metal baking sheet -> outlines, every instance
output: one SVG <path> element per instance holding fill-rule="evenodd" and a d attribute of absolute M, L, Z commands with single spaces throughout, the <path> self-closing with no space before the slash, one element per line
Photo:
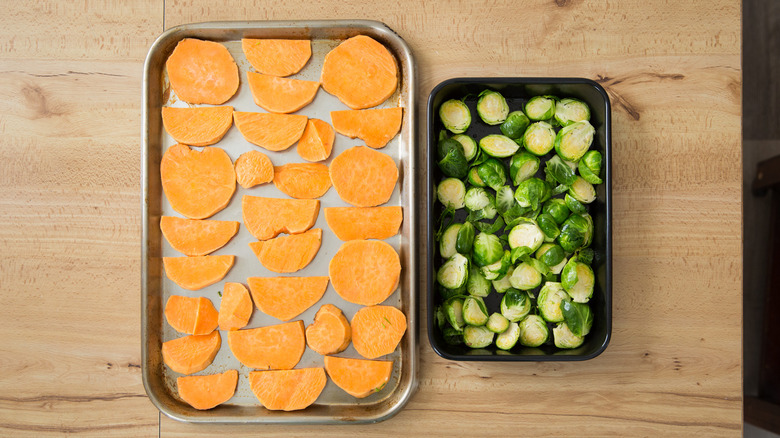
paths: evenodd
<path fill-rule="evenodd" d="M 299 423 L 312 424 L 377 422 L 389 418 L 402 408 L 416 388 L 417 285 L 415 187 L 415 69 L 411 53 L 403 40 L 383 23 L 368 21 L 270 21 L 266 22 L 213 22 L 178 26 L 162 34 L 152 46 L 145 62 L 143 98 L 142 192 L 143 204 L 142 295 L 142 349 L 143 381 L 150 399 L 165 414 L 180 421 L 231 423 Z M 304 410 L 291 412 L 269 411 L 262 407 L 249 388 L 248 373 L 253 370 L 241 364 L 230 352 L 225 331 L 221 332 L 222 346 L 213 363 L 197 375 L 218 373 L 230 369 L 239 370 L 238 387 L 233 398 L 212 410 L 198 411 L 179 399 L 176 388 L 176 374 L 162 363 L 161 343 L 181 336 L 164 321 L 163 308 L 170 295 L 206 296 L 218 309 L 223 282 L 246 283 L 247 277 L 280 276 L 264 268 L 247 245 L 255 239 L 242 224 L 241 201 L 243 195 L 288 198 L 271 183 L 244 190 L 239 185 L 229 205 L 209 219 L 241 221 L 239 233 L 224 247 L 212 254 L 236 254 L 236 263 L 223 281 L 197 291 L 185 290 L 166 278 L 162 269 L 162 256 L 183 256 L 171 248 L 160 233 L 159 222 L 161 215 L 181 216 L 171 208 L 161 189 L 159 167 L 162 153 L 176 142 L 163 130 L 160 112 L 163 106 L 185 107 L 189 105 L 177 99 L 167 80 L 164 63 L 178 41 L 187 37 L 216 41 L 226 46 L 238 64 L 241 83 L 237 94 L 226 103 L 238 111 L 266 112 L 255 104 L 246 81 L 246 72 L 251 69 L 241 49 L 241 38 L 287 38 L 312 39 L 312 57 L 302 71 L 291 77 L 308 80 L 318 80 L 325 55 L 343 40 L 359 34 L 368 35 L 384 44 L 397 59 L 400 74 L 399 89 L 381 107 L 401 106 L 404 112 L 401 132 L 381 151 L 391 156 L 399 167 L 399 181 L 388 204 L 402 206 L 404 218 L 400 234 L 386 241 L 398 251 L 403 265 L 399 287 L 383 304 L 399 307 L 407 317 L 407 331 L 395 353 L 385 358 L 395 360 L 392 378 L 382 390 L 363 399 L 357 399 L 345 393 L 330 380 L 315 404 Z M 332 187 L 321 199 L 321 208 L 315 227 L 323 230 L 322 246 L 312 263 L 301 271 L 286 276 L 328 276 L 328 264 L 342 243 L 330 230 L 324 218 L 323 207 L 348 206 Z M 247 142 L 234 125 L 221 141 L 214 146 L 224 149 L 234 162 L 245 151 L 257 149 L 269 156 L 275 165 L 304 161 L 297 154 L 295 145 L 284 152 L 265 151 Z M 330 110 L 349 109 L 335 97 L 320 89 L 314 101 L 296 113 L 330 122 Z M 342 300 L 329 284 L 325 297 L 294 320 L 302 319 L 307 326 L 321 305 L 330 302 L 343 310 L 349 320 L 361 306 Z M 346 149 L 364 143 L 359 139 L 353 139 L 337 134 L 332 153 L 326 164 Z M 296 368 L 323 367 L 323 357 L 308 348 Z M 282 323 L 255 309 L 246 329 Z M 360 358 L 351 344 L 340 356 Z"/>

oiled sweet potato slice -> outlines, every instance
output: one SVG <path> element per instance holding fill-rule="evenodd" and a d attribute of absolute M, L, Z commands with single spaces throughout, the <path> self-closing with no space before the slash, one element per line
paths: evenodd
<path fill-rule="evenodd" d="M 187 375 L 201 371 L 210 365 L 220 348 L 221 344 L 221 338 L 218 330 L 214 330 L 209 335 L 192 335 L 167 341 L 162 344 L 162 355 L 164 363 L 174 371 L 178 373 Z"/>
<path fill-rule="evenodd" d="M 166 63 L 166 67 L 170 83 L 177 97 L 186 102 L 194 104 L 205 104 L 220 105 L 227 101 L 236 93 L 239 83 L 238 68 L 232 56 L 223 45 L 215 42 L 188 38 L 179 41 Z"/>
<path fill-rule="evenodd" d="M 360 355 L 368 359 L 373 359 L 393 352 L 405 333 L 407 326 L 405 315 L 399 309 L 389 306 L 370 306 L 359 309 L 354 316 L 351 322 L 353 345 Z"/>
<path fill-rule="evenodd" d="M 167 321 L 178 332 L 197 335 L 203 335 L 208 334 L 217 328 L 218 322 L 218 314 L 211 301 L 204 297 L 188 297 L 176 295 L 171 295 L 165 305 L 164 313 Z"/>
<path fill-rule="evenodd" d="M 242 213 L 244 223 L 250 233 L 259 240 L 266 240 L 276 237 L 279 233 L 294 234 L 299 234 L 309 230 L 315 223 L 319 212 L 320 200 L 281 199 L 249 196 L 245 195 L 242 199 Z"/>
<path fill-rule="evenodd" d="M 317 163 L 290 163 L 282 166 L 278 166 L 274 167 L 274 185 L 281 191 L 289 196 L 298 199 L 314 199 L 322 196 L 328 191 L 331 186 L 331 180 L 328 168 L 325 164 Z"/>
<path fill-rule="evenodd" d="M 291 320 L 305 311 L 321 299 L 325 292 L 329 281 L 328 277 L 251 277 L 247 280 L 254 302 L 258 309 L 267 314 L 283 321 Z"/>
<path fill-rule="evenodd" d="M 233 265 L 235 259 L 235 255 L 217 255 L 215 256 L 175 257 L 164 257 L 163 260 L 164 269 L 167 277 L 183 288 L 190 290 L 198 290 L 222 280 Z"/>
<path fill-rule="evenodd" d="M 319 82 L 277 77 L 251 72 L 247 72 L 248 83 L 255 102 L 259 106 L 270 112 L 284 114 L 298 111 L 313 101 L 320 86 Z"/>
<path fill-rule="evenodd" d="M 202 220 L 186 219 L 170 216 L 162 216 L 160 223 L 162 234 L 174 249 L 188 256 L 197 256 L 206 255 L 220 248 L 229 242 L 239 229 L 239 223 L 235 221 Z"/>
<path fill-rule="evenodd" d="M 235 169 L 237 181 L 243 188 L 250 188 L 260 184 L 271 182 L 273 179 L 274 169 L 271 161 L 264 153 L 254 150 L 241 154 L 235 163 Z"/>
<path fill-rule="evenodd" d="M 338 238 L 344 241 L 353 240 L 376 239 L 383 240 L 398 234 L 403 218 L 402 208 L 398 206 L 391 206 L 387 207 L 330 207 L 324 209 L 325 217 L 328 225 Z"/>
<path fill-rule="evenodd" d="M 245 287 L 239 283 L 226 282 L 223 289 L 218 317 L 218 323 L 220 330 L 236 330 L 246 326 L 252 314 L 253 306 L 249 293 Z"/>
<path fill-rule="evenodd" d="M 237 330 L 228 332 L 228 343 L 233 354 L 240 362 L 248 367 L 258 369 L 292 369 L 300 360 L 305 349 L 304 325 L 301 320 L 277 325 L 248 329 Z"/>
<path fill-rule="evenodd" d="M 307 344 L 311 349 L 323 355 L 335 354 L 343 351 L 348 347 L 351 340 L 351 329 L 348 321 L 341 310 L 332 304 L 324 304 L 315 315 L 313 323 L 308 326 L 305 331 Z"/>
<path fill-rule="evenodd" d="M 236 126 L 247 141 L 270 151 L 284 151 L 300 139 L 305 128 L 308 118 L 303 115 L 280 114 L 248 112 L 234 112 L 233 115 Z"/>
<path fill-rule="evenodd" d="M 365 141 L 366 145 L 375 149 L 383 148 L 400 131 L 402 120 L 402 107 L 392 108 L 357 110 L 334 111 L 330 113 L 333 126 L 338 133 L 353 138 L 359 138 Z"/>
<path fill-rule="evenodd" d="M 389 380 L 392 373 L 393 361 L 364 360 L 360 359 L 344 358 L 332 356 L 325 356 L 324 361 L 325 368 L 328 375 L 335 384 L 349 394 L 357 398 L 364 398 L 381 390 Z"/>
<path fill-rule="evenodd" d="M 302 410 L 314 403 L 322 392 L 327 382 L 327 378 L 323 368 L 304 368 L 295 370 L 277 371 L 257 371 L 248 373 L 251 389 L 261 403 L 266 409 L 287 411 Z"/>
<path fill-rule="evenodd" d="M 335 290 L 344 299 L 350 302 L 368 306 L 381 303 L 390 296 L 397 287 L 399 281 L 401 269 L 400 259 L 397 252 L 388 244 L 382 241 L 366 240 L 352 240 L 344 243 L 330 261 L 329 268 L 329 276 Z"/>
<path fill-rule="evenodd" d="M 205 410 L 213 408 L 229 400 L 233 395 L 237 386 L 238 376 L 237 370 L 230 370 L 219 374 L 196 376 L 183 376 L 177 378 L 178 391 L 181 398 L 197 410 Z"/>
<path fill-rule="evenodd" d="M 385 154 L 363 146 L 358 146 L 346 150 L 333 159 L 330 166 L 330 174 L 331 180 L 339 195 L 344 201 L 358 207 L 371 207 L 380 205 L 385 203 L 390 199 L 398 179 L 398 168 L 392 158 Z"/>
<path fill-rule="evenodd" d="M 219 142 L 228 131 L 233 122 L 232 114 L 234 109 L 229 106 L 214 107 L 177 108 L 167 107 L 162 108 L 162 117 L 164 128 L 177 142 L 192 146 L 207 146 Z"/>
<path fill-rule="evenodd" d="M 328 123 L 318 119 L 309 119 L 306 127 L 301 138 L 298 143 L 297 150 L 299 156 L 305 160 L 313 162 L 322 161 L 326 159 L 330 156 L 335 138 L 335 134 L 333 129 Z"/>
<path fill-rule="evenodd" d="M 242 39 L 242 48 L 247 59 L 257 71 L 263 74 L 283 77 L 297 73 L 304 67 L 311 56 L 311 42 L 307 40 L 269 39 Z"/>
<path fill-rule="evenodd" d="M 252 242 L 248 244 L 262 265 L 273 272 L 282 273 L 291 273 L 302 269 L 308 265 L 316 255 L 321 245 L 322 229 L 312 229 L 303 233 L 278 237 L 265 241 Z"/>

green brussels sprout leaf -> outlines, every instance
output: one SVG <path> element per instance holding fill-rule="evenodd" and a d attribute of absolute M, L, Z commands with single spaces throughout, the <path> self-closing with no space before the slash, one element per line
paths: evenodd
<path fill-rule="evenodd" d="M 562 301 L 560 305 L 566 324 L 574 335 L 579 336 L 585 336 L 589 333 L 593 323 L 593 315 L 590 308 L 587 304 L 566 301 Z"/>

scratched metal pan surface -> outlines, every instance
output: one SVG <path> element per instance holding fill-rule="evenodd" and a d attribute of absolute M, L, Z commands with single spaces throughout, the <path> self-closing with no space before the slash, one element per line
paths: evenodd
<path fill-rule="evenodd" d="M 369 21 L 269 21 L 265 22 L 218 22 L 183 25 L 169 30 L 160 36 L 152 46 L 146 59 L 143 85 L 142 206 L 143 213 L 142 278 L 142 348 L 143 382 L 151 401 L 165 414 L 177 420 L 199 423 L 293 423 L 302 424 L 367 423 L 382 421 L 396 414 L 410 398 L 416 387 L 417 278 L 415 189 L 415 67 L 409 48 L 399 36 L 382 23 Z M 232 354 L 228 346 L 226 332 L 221 332 L 222 344 L 213 364 L 195 375 L 214 374 L 230 369 L 239 370 L 239 381 L 235 395 L 226 403 L 207 411 L 197 411 L 177 397 L 176 374 L 162 363 L 161 343 L 182 336 L 169 326 L 163 316 L 164 304 L 170 295 L 205 296 L 219 309 L 221 289 L 226 281 L 246 284 L 247 278 L 279 275 L 264 269 L 247 245 L 254 240 L 242 223 L 241 200 L 243 195 L 287 198 L 271 183 L 247 189 L 238 186 L 229 205 L 209 219 L 241 221 L 239 232 L 226 246 L 212 254 L 236 254 L 236 263 L 223 281 L 197 291 L 184 290 L 165 277 L 162 267 L 162 256 L 183 256 L 171 248 L 158 227 L 162 215 L 181 216 L 173 211 L 162 191 L 159 168 L 162 153 L 176 142 L 164 131 L 160 114 L 162 106 L 186 107 L 169 86 L 164 64 L 177 43 L 184 38 L 195 38 L 220 42 L 226 46 L 238 64 L 241 83 L 237 94 L 226 103 L 239 111 L 266 112 L 254 103 L 246 79 L 246 72 L 251 69 L 241 49 L 241 38 L 271 38 L 312 39 L 312 57 L 302 71 L 290 77 L 318 81 L 325 55 L 343 40 L 359 34 L 368 35 L 385 45 L 396 58 L 400 74 L 399 89 L 381 107 L 404 107 L 402 130 L 381 152 L 390 155 L 399 167 L 399 181 L 388 204 L 403 206 L 403 222 L 400 234 L 387 240 L 399 253 L 402 266 L 399 288 L 382 304 L 399 307 L 407 317 L 407 331 L 396 351 L 383 359 L 394 360 L 393 377 L 382 390 L 363 399 L 355 399 L 329 381 L 315 404 L 304 410 L 291 412 L 269 411 L 262 406 L 250 390 L 247 374 L 253 370 L 241 364 Z M 342 243 L 328 228 L 322 208 L 348 206 L 332 187 L 321 199 L 321 208 L 315 227 L 323 230 L 322 246 L 311 264 L 291 276 L 327 276 L 329 262 Z M 349 109 L 333 96 L 320 89 L 313 102 L 296 113 L 330 122 L 330 110 Z M 329 283 L 324 298 L 293 320 L 302 320 L 308 327 L 321 304 L 331 303 L 342 309 L 349 320 L 361 306 L 342 300 Z M 259 148 L 247 142 L 234 125 L 216 146 L 224 149 L 234 162 L 242 153 Z M 263 151 L 275 165 L 302 161 L 294 146 L 283 152 Z M 323 357 L 307 347 L 296 368 L 323 367 Z M 337 134 L 331 156 L 325 164 L 348 148 L 365 143 Z M 246 329 L 282 323 L 255 309 Z M 351 345 L 340 357 L 360 357 Z"/>

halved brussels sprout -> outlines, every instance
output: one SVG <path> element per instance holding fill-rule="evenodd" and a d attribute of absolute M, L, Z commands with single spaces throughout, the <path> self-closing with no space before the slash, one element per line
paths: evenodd
<path fill-rule="evenodd" d="M 549 96 L 535 96 L 529 99 L 525 105 L 525 113 L 530 120 L 538 121 L 551 119 L 555 115 L 556 97 L 547 95 Z"/>
<path fill-rule="evenodd" d="M 446 208 L 457 209 L 463 208 L 465 205 L 465 197 L 466 191 L 464 183 L 460 179 L 454 178 L 445 178 L 439 185 L 437 189 L 437 195 L 438 199 Z"/>
<path fill-rule="evenodd" d="M 494 158 L 490 158 L 478 166 L 477 167 L 477 173 L 481 181 L 493 189 L 497 190 L 506 183 L 507 178 L 506 171 L 502 162 Z"/>
<path fill-rule="evenodd" d="M 560 235 L 560 230 L 557 225 L 553 217 L 546 213 L 542 213 L 537 216 L 537 222 L 539 227 L 545 235 L 544 242 L 552 242 Z"/>
<path fill-rule="evenodd" d="M 503 256 L 497 261 L 491 264 L 482 267 L 481 271 L 487 280 L 495 280 L 505 275 L 511 265 L 510 258 L 510 252 L 505 250 Z"/>
<path fill-rule="evenodd" d="M 590 266 L 579 262 L 573 257 L 562 270 L 561 277 L 561 282 L 563 287 L 575 303 L 587 303 L 592 296 L 594 290 L 595 278 L 593 271 Z"/>
<path fill-rule="evenodd" d="M 500 240 L 495 234 L 479 233 L 475 238 L 473 251 L 475 264 L 481 267 L 500 261 L 504 254 L 504 250 Z"/>
<path fill-rule="evenodd" d="M 479 297 L 469 296 L 464 299 L 463 310 L 463 318 L 465 323 L 469 325 L 476 326 L 485 325 L 488 320 L 488 313 L 483 300 Z"/>
<path fill-rule="evenodd" d="M 596 198 L 596 193 L 593 185 L 580 176 L 576 176 L 574 182 L 571 186 L 568 193 L 575 199 L 581 203 L 588 204 L 593 202 Z"/>
<path fill-rule="evenodd" d="M 503 293 L 512 287 L 513 287 L 510 282 L 510 278 L 513 273 L 514 268 L 510 265 L 505 274 L 501 277 L 492 281 L 492 284 L 495 290 L 499 293 Z"/>
<path fill-rule="evenodd" d="M 459 253 L 457 253 L 452 256 L 442 265 L 437 274 L 437 279 L 440 284 L 445 287 L 451 289 L 459 288 L 465 284 L 468 276 L 468 259 Z"/>
<path fill-rule="evenodd" d="M 545 170 L 557 183 L 569 186 L 573 185 L 577 177 L 572 168 L 558 156 L 556 155 L 546 162 Z"/>
<path fill-rule="evenodd" d="M 569 349 L 576 348 L 582 345 L 584 341 L 584 336 L 577 336 L 573 334 L 565 322 L 557 324 L 557 325 L 553 330 L 554 345 L 559 348 Z"/>
<path fill-rule="evenodd" d="M 555 108 L 555 118 L 561 126 L 567 126 L 573 123 L 583 121 L 588 121 L 590 118 L 590 110 L 587 104 L 580 100 L 572 98 L 564 98 L 557 102 Z"/>
<path fill-rule="evenodd" d="M 501 333 L 507 330 L 510 324 L 508 319 L 499 313 L 493 312 L 488 319 L 486 326 L 489 330 L 495 333 Z"/>
<path fill-rule="evenodd" d="M 561 311 L 564 317 L 565 322 L 573 334 L 577 336 L 586 336 L 591 330 L 593 322 L 593 315 L 590 308 L 587 304 L 572 302 L 561 302 Z"/>
<path fill-rule="evenodd" d="M 522 222 L 511 229 L 508 237 L 508 241 L 510 248 L 518 248 L 524 246 L 530 248 L 531 252 L 536 251 L 544 241 L 544 234 L 534 220 L 527 219 Z"/>
<path fill-rule="evenodd" d="M 483 122 L 489 125 L 495 125 L 503 123 L 507 119 L 509 112 L 509 107 L 504 97 L 498 92 L 490 90 L 485 90 L 479 94 L 479 98 L 477 104 L 477 112 Z"/>
<path fill-rule="evenodd" d="M 522 182 L 534 176 L 538 172 L 540 165 L 540 159 L 536 156 L 525 151 L 521 151 L 512 156 L 510 163 L 510 178 L 514 185 L 518 185 Z"/>
<path fill-rule="evenodd" d="M 542 280 L 542 276 L 540 272 L 531 265 L 527 263 L 520 263 L 514 270 L 512 276 L 508 279 L 512 287 L 522 290 L 530 290 L 539 286 Z"/>
<path fill-rule="evenodd" d="M 470 187 L 466 193 L 465 198 L 465 206 L 468 210 L 473 211 L 481 210 L 490 204 L 490 199 L 486 190 L 480 187 Z"/>
<path fill-rule="evenodd" d="M 521 111 L 513 111 L 508 115 L 506 120 L 501 124 L 500 129 L 502 134 L 514 140 L 521 138 L 530 123 L 530 121 L 526 115 Z"/>
<path fill-rule="evenodd" d="M 493 157 L 500 158 L 510 157 L 519 150 L 519 145 L 509 138 L 503 135 L 495 134 L 484 136 L 479 142 L 479 147 L 487 154 Z"/>
<path fill-rule="evenodd" d="M 478 149 L 477 143 L 474 139 L 467 135 L 463 134 L 459 134 L 451 137 L 451 139 L 459 142 L 462 146 L 465 158 L 470 162 L 476 156 Z"/>
<path fill-rule="evenodd" d="M 515 322 L 522 320 L 531 310 L 531 300 L 525 292 L 515 289 L 510 289 L 503 296 L 500 307 L 502 315 L 510 321 Z"/>
<path fill-rule="evenodd" d="M 445 102 L 440 106 L 439 113 L 440 118 L 444 126 L 450 131 L 456 134 L 464 133 L 470 125 L 471 121 L 471 115 L 469 110 L 465 103 L 460 100 L 452 99 Z"/>
<path fill-rule="evenodd" d="M 519 323 L 520 334 L 519 339 L 520 344 L 529 347 L 536 347 L 540 346 L 546 342 L 549 336 L 549 331 L 545 322 L 542 318 L 537 315 L 528 315 L 521 321 Z"/>
<path fill-rule="evenodd" d="M 557 154 L 565 160 L 576 162 L 587 152 L 592 143 L 595 132 L 595 128 L 586 121 L 572 123 L 561 129 L 556 136 L 554 142 L 554 146 Z"/>
<path fill-rule="evenodd" d="M 554 146 L 556 135 L 552 126 L 546 122 L 536 122 L 529 125 L 524 134 L 522 142 L 524 147 L 531 153 L 538 156 L 543 156 L 552 150 Z"/>
<path fill-rule="evenodd" d="M 600 184 L 603 182 L 599 175 L 600 175 L 602 163 L 602 154 L 598 151 L 590 150 L 578 161 L 578 169 L 581 177 L 592 184 Z"/>
<path fill-rule="evenodd" d="M 518 341 L 520 336 L 520 331 L 519 326 L 516 322 L 512 322 L 508 324 L 507 329 L 501 333 L 496 337 L 496 345 L 499 349 L 504 350 L 509 350 L 515 346 Z"/>
<path fill-rule="evenodd" d="M 548 214 L 553 217 L 553 218 L 558 225 L 562 224 L 566 220 L 570 214 L 570 211 L 566 204 L 564 200 L 559 198 L 554 198 L 547 201 L 544 205 L 542 209 L 542 213 Z"/>
<path fill-rule="evenodd" d="M 460 228 L 457 234 L 456 243 L 456 250 L 457 252 L 465 255 L 470 253 L 473 246 L 473 242 L 475 237 L 475 228 L 472 223 L 467 221 Z"/>
<path fill-rule="evenodd" d="M 572 214 L 563 224 L 561 227 L 561 233 L 558 238 L 558 241 L 561 247 L 567 252 L 572 253 L 581 247 L 585 245 L 587 236 L 590 232 L 590 225 L 587 219 L 578 214 Z"/>
<path fill-rule="evenodd" d="M 437 164 L 441 171 L 448 177 L 463 178 L 467 176 L 469 168 L 468 163 L 458 142 L 458 148 L 453 148 L 448 151 L 445 157 L 440 160 Z"/>
<path fill-rule="evenodd" d="M 486 185 L 481 179 L 478 174 L 477 170 L 479 166 L 473 166 L 469 171 L 467 175 L 467 178 L 470 184 L 474 186 L 481 187 L 485 187 Z"/>
<path fill-rule="evenodd" d="M 487 297 L 491 291 L 491 282 L 484 277 L 479 267 L 472 265 L 469 270 L 469 275 L 466 287 L 469 295 L 481 297 Z"/>
<path fill-rule="evenodd" d="M 537 259 L 544 263 L 551 268 L 561 263 L 561 261 L 565 259 L 565 254 L 562 248 L 558 245 L 551 243 L 544 243 L 537 251 L 535 255 L 536 259 Z"/>
<path fill-rule="evenodd" d="M 458 233 L 462 225 L 458 223 L 453 223 L 442 233 L 439 248 L 441 257 L 448 259 L 458 252 L 456 248 Z"/>
<path fill-rule="evenodd" d="M 565 204 L 567 208 L 572 212 L 570 213 L 576 213 L 581 214 L 586 212 L 587 208 L 581 203 L 571 196 L 571 195 L 567 193 L 564 198 Z"/>
<path fill-rule="evenodd" d="M 494 333 L 483 326 L 475 326 L 467 325 L 463 331 L 463 339 L 466 345 L 472 348 L 484 348 L 492 344 L 494 336 Z"/>
<path fill-rule="evenodd" d="M 533 209 L 537 208 L 550 197 L 550 188 L 544 181 L 536 177 L 532 177 L 520 183 L 515 191 L 514 195 L 515 199 L 521 207 L 529 207 Z"/>
<path fill-rule="evenodd" d="M 439 137 L 437 145 L 437 149 L 438 157 L 441 161 L 451 150 L 456 149 L 465 155 L 465 152 L 461 144 L 455 140 L 448 137 L 446 132 L 447 131 L 443 130 L 439 132 Z"/>
<path fill-rule="evenodd" d="M 562 301 L 570 301 L 570 297 L 563 288 L 561 283 L 553 282 L 546 282 L 540 291 L 537 300 L 537 305 L 542 318 L 550 322 L 560 322 L 564 321 L 564 317 L 561 308 Z"/>
<path fill-rule="evenodd" d="M 452 328 L 458 330 L 462 330 L 465 324 L 463 317 L 463 299 L 459 297 L 454 297 L 444 302 L 443 307 L 446 317 Z"/>

